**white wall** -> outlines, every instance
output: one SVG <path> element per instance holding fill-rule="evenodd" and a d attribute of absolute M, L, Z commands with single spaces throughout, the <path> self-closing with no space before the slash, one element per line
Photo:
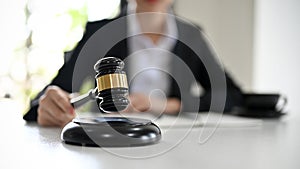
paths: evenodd
<path fill-rule="evenodd" d="M 258 92 L 277 92 L 286 94 L 289 100 L 288 109 L 291 114 L 297 114 L 300 110 L 298 103 L 300 99 L 300 0 L 177 0 L 175 8 L 176 12 L 181 16 L 185 17 L 198 24 L 203 28 L 213 42 L 224 64 L 244 90 Z"/>
<path fill-rule="evenodd" d="M 300 40 L 300 0 L 256 0 L 255 5 L 255 53 L 254 61 L 255 69 L 253 79 L 254 89 L 264 92 L 268 91 L 285 93 L 288 96 L 289 102 L 288 108 L 292 114 L 299 114 L 300 108 Z"/>
<path fill-rule="evenodd" d="M 177 0 L 176 3 L 175 9 L 178 15 L 186 18 L 201 26 L 213 42 L 216 49 L 225 66 L 231 73 L 235 80 L 241 85 L 243 89 L 248 91 L 252 89 L 253 65 L 253 0 Z"/>

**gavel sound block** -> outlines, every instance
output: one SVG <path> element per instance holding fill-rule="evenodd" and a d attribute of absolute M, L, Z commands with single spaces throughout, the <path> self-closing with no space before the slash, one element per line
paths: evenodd
<path fill-rule="evenodd" d="M 78 117 L 64 127 L 61 134 L 61 138 L 65 143 L 69 144 L 86 146 L 107 147 L 119 147 L 142 146 L 157 143 L 161 138 L 161 132 L 158 126 L 153 123 L 149 120 L 137 118 L 115 117 L 98 117 L 82 118 Z M 128 106 L 129 102 L 127 98 L 128 94 L 128 86 L 126 74 L 123 70 L 124 66 L 124 62 L 118 58 L 112 57 L 106 57 L 101 59 L 93 66 L 97 74 L 95 77 L 97 83 L 97 87 L 86 94 L 70 100 L 72 104 L 75 108 L 84 104 L 91 99 L 96 99 L 97 104 L 101 113 L 119 112 L 123 110 Z"/>

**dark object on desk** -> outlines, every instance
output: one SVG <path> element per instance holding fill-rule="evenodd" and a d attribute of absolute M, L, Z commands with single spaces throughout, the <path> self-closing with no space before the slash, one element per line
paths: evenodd
<path fill-rule="evenodd" d="M 112 117 L 96 117 L 94 118 L 79 118 L 75 119 L 70 123 L 65 126 L 61 134 L 61 138 L 65 143 L 70 144 L 86 146 L 101 147 L 124 147 L 141 146 L 153 144 L 157 143 L 161 138 L 161 132 L 159 128 L 153 123 L 149 120 L 142 119 L 136 118 Z"/>
<path fill-rule="evenodd" d="M 234 109 L 234 114 L 241 116 L 251 117 L 262 118 L 276 118 L 281 116 L 285 114 L 284 109 L 286 105 L 287 101 L 287 98 L 279 94 L 258 94 L 253 93 L 249 94 L 244 94 L 243 96 L 244 100 L 243 107 L 239 107 Z"/>
<path fill-rule="evenodd" d="M 61 134 L 61 138 L 65 143 L 79 145 L 89 146 L 112 147 L 140 146 L 157 143 L 161 137 L 161 131 L 155 124 L 148 120 L 135 118 L 111 117 L 92 117 L 88 118 L 78 118 L 67 124 L 64 128 Z M 86 94 L 78 97 L 71 100 L 72 105 L 76 108 L 84 104 L 90 100 L 96 99 L 100 112 L 104 113 L 117 112 L 124 110 L 128 106 L 129 102 L 127 98 L 128 90 L 128 86 L 126 74 L 123 70 L 124 66 L 124 62 L 120 59 L 113 57 L 106 57 L 101 59 L 94 65 L 94 70 L 98 73 L 95 77 L 97 82 L 97 87 L 91 90 Z"/>

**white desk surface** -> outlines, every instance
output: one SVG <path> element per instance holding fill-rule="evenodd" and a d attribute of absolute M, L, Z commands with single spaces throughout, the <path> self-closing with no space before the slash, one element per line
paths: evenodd
<path fill-rule="evenodd" d="M 6 105 L 0 104 L 0 113 L 2 118 L 1 127 L 0 152 L 1 152 L 0 163 L 0 169 L 13 168 L 87 168 L 85 169 L 102 168 L 107 169 L 111 168 L 128 169 L 157 169 L 161 168 L 180 169 L 186 168 L 191 169 L 195 168 L 216 169 L 279 169 L 285 168 L 290 169 L 300 169 L 300 118 L 286 116 L 278 120 L 267 120 L 256 122 L 251 125 L 236 125 L 221 125 L 226 123 L 221 123 L 214 133 L 214 125 L 199 125 L 190 130 L 186 127 L 171 128 L 165 127 L 162 128 L 162 139 L 158 144 L 142 147 L 120 148 L 97 148 L 68 145 L 62 142 L 60 138 L 61 128 L 48 128 L 40 127 L 35 124 L 29 124 L 24 122 L 21 118 L 18 112 L 13 112 L 8 110 Z M 205 142 L 199 143 L 199 138 L 208 136 L 212 134 Z M 225 121 L 228 116 L 224 116 Z"/>

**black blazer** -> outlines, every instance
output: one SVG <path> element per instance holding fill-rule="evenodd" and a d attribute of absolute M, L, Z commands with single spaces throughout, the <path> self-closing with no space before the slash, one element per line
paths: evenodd
<path fill-rule="evenodd" d="M 182 111 L 207 111 L 209 110 L 222 111 L 222 101 L 225 102 L 224 112 L 228 112 L 235 106 L 240 106 L 242 102 L 242 92 L 229 75 L 221 69 L 221 67 L 217 62 L 201 33 L 200 29 L 193 25 L 180 19 L 176 19 L 178 31 L 178 39 L 175 46 L 171 52 L 176 56 L 171 65 L 172 69 L 170 78 L 171 82 L 169 97 L 174 97 L 179 98 L 182 102 L 183 107 Z M 126 26 L 127 22 L 123 14 L 114 19 L 91 22 L 87 23 L 85 33 L 82 39 L 72 52 L 66 53 L 65 57 L 67 61 L 64 64 L 60 69 L 57 76 L 53 79 L 51 83 L 47 86 L 38 94 L 36 98 L 31 101 L 30 110 L 22 117 L 28 121 L 36 121 L 37 117 L 38 99 L 49 85 L 56 85 L 68 92 L 77 92 L 85 78 L 89 76 L 93 78 L 95 74 L 93 66 L 99 58 L 104 56 L 115 56 L 124 59 L 130 54 L 128 50 L 127 37 L 123 38 L 112 46 L 108 45 L 116 36 L 127 33 Z M 194 84 L 195 80 L 200 83 L 205 92 L 201 97 L 193 96 L 190 92 L 191 86 Z M 210 106 L 215 105 L 211 103 L 212 93 L 214 98 L 213 102 L 221 102 L 212 107 Z M 102 48 L 108 49 L 103 56 L 98 55 L 103 52 Z M 195 77 L 187 76 L 191 71 Z M 113 28 L 106 29 L 108 24 Z M 225 96 L 224 100 L 220 100 L 221 96 Z M 103 29 L 108 31 L 110 33 L 105 33 Z M 226 75 L 222 78 L 222 73 Z M 183 67 L 187 67 L 184 71 Z"/>

